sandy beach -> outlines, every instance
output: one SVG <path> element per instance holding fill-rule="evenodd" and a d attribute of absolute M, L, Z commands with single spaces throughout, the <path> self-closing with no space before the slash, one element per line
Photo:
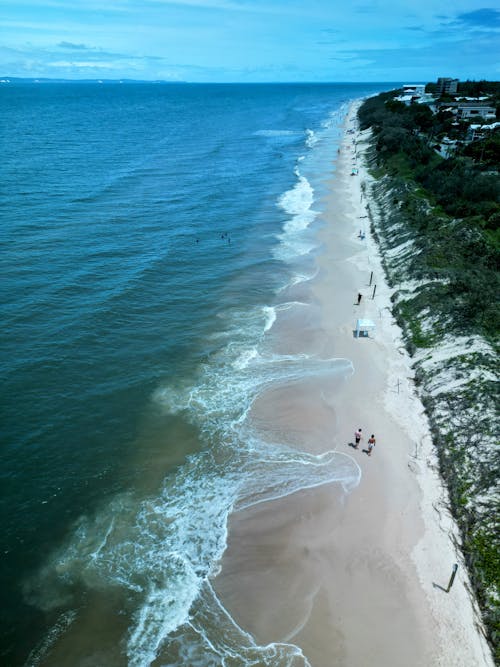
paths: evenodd
<path fill-rule="evenodd" d="M 228 546 L 215 585 L 222 601 L 240 626 L 253 634 L 259 644 L 290 641 L 299 646 L 311 667 L 385 667 L 398 666 L 486 667 L 493 665 L 465 570 L 453 543 L 459 536 L 446 508 L 446 496 L 439 475 L 424 410 L 414 390 L 411 362 L 391 313 L 390 290 L 385 282 L 377 247 L 370 233 L 367 209 L 370 182 L 363 156 L 369 136 L 358 131 L 355 102 L 346 116 L 340 152 L 332 158 L 332 174 L 325 200 L 317 277 L 301 289 L 300 301 L 306 296 L 309 308 L 282 324 L 281 341 L 295 352 L 302 345 L 322 359 L 349 359 L 355 371 L 337 387 L 315 379 L 270 390 L 254 405 L 252 418 L 274 426 L 291 444 L 315 454 L 333 450 L 351 457 L 361 469 L 360 485 L 348 493 L 333 483 L 237 512 L 230 521 Z M 369 318 L 377 327 L 368 337 L 354 337 L 356 318 Z M 373 432 L 377 441 L 370 457 L 366 452 L 367 440 Z M 353 447 L 355 429 L 362 428 L 363 437 L 359 449 Z M 455 562 L 459 570 L 449 594 L 446 589 Z M 298 297 L 291 289 L 290 300 Z"/>

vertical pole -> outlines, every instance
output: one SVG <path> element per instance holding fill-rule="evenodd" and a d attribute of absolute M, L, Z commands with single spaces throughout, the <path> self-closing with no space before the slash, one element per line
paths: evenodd
<path fill-rule="evenodd" d="M 371 287 L 373 276 L 373 272 L 372 270 L 370 277 L 369 287 L 370 285 Z"/>
<path fill-rule="evenodd" d="M 377 285 L 375 283 L 372 295 L 372 299 L 373 301 L 376 291 Z"/>
<path fill-rule="evenodd" d="M 397 391 L 398 395 L 400 393 L 399 388 L 400 390 L 400 381 L 398 377 L 397 384 Z"/>
<path fill-rule="evenodd" d="M 448 586 L 446 590 L 447 594 L 449 592 L 453 584 L 456 574 L 458 568 L 458 564 L 454 564 L 453 567 L 451 576 L 449 581 Z"/>

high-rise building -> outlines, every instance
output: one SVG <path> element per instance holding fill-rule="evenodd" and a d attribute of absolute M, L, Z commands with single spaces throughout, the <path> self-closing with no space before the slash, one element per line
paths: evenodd
<path fill-rule="evenodd" d="M 438 94 L 450 94 L 452 95 L 457 93 L 457 89 L 459 81 L 458 79 L 454 79 L 446 77 L 442 77 L 437 79 L 437 90 Z"/>

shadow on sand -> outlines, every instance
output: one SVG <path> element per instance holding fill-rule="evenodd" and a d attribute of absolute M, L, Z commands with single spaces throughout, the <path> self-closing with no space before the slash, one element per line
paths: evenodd
<path fill-rule="evenodd" d="M 440 585 L 434 582 L 432 584 L 434 588 L 440 589 L 442 591 L 446 593 L 450 592 L 449 591 L 448 589 L 443 587 Z"/>

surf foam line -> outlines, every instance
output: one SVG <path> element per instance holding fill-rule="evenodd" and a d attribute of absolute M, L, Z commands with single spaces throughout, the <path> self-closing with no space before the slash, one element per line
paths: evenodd
<path fill-rule="evenodd" d="M 63 591 L 53 591 L 53 585 L 69 591 L 74 584 L 100 590 L 121 588 L 126 596 L 133 599 L 135 610 L 126 646 L 128 664 L 132 667 L 140 667 L 151 664 L 168 644 L 168 637 L 193 620 L 191 610 L 206 585 L 219 571 L 221 558 L 226 548 L 228 519 L 231 513 L 257 504 L 286 496 L 301 490 L 338 481 L 346 491 L 359 483 L 360 469 L 349 455 L 331 452 L 316 456 L 293 450 L 281 444 L 265 443 L 254 437 L 248 440 L 220 446 L 190 457 L 180 469 L 166 480 L 159 495 L 139 502 L 130 494 L 118 497 L 92 519 L 82 518 L 74 536 L 54 557 L 33 590 L 60 598 Z M 267 648 L 254 645 L 252 651 L 259 654 L 259 664 L 273 666 L 288 664 L 288 654 L 296 655 L 298 647 L 279 648 L 284 661 L 276 662 L 277 654 L 273 651 L 271 660 L 266 659 Z M 221 643 L 220 626 L 202 628 L 207 640 L 213 646 Z M 236 641 L 226 656 L 241 652 L 242 648 Z"/>
<path fill-rule="evenodd" d="M 298 301 L 291 301 L 287 302 L 284 302 L 271 307 L 267 306 L 263 309 L 267 317 L 265 326 L 264 331 L 266 333 L 271 330 L 275 323 L 277 318 L 277 313 L 282 312 L 298 307 L 304 307 L 308 308 L 311 305 L 304 302 Z"/>
<path fill-rule="evenodd" d="M 321 359 L 306 355 L 276 355 L 267 350 L 265 331 L 273 315 L 262 305 L 251 310 L 229 309 L 223 313 L 224 332 L 219 330 L 208 337 L 206 349 L 213 351 L 190 379 L 174 377 L 155 392 L 152 400 L 167 413 L 182 413 L 185 420 L 196 425 L 205 443 L 205 450 L 186 458 L 183 464 L 167 476 L 155 497 L 139 498 L 131 492 L 117 495 L 92 517 L 82 516 L 73 532 L 26 587 L 29 599 L 45 610 L 74 604 L 74 590 L 112 591 L 114 596 L 123 597 L 123 608 L 131 610 L 128 635 L 123 640 L 129 667 L 149 666 L 158 656 L 167 656 L 170 665 L 181 650 L 178 637 L 191 633 L 190 651 L 203 656 L 209 648 L 215 654 L 213 665 L 229 664 L 232 656 L 243 656 L 230 664 L 256 664 L 274 667 L 307 665 L 298 648 L 291 644 L 260 647 L 234 632 L 222 643 L 219 624 L 204 626 L 205 589 L 218 572 L 227 543 L 228 521 L 231 513 L 307 489 L 337 482 L 347 492 L 359 483 L 361 472 L 355 461 L 347 455 L 329 451 L 317 456 L 288 447 L 286 443 L 265 441 L 251 429 L 247 416 L 253 402 L 267 388 L 311 378 L 348 378 L 354 371 L 348 359 Z M 193 659 L 182 664 L 211 664 Z M 196 609 L 198 623 L 192 621 Z"/>
<path fill-rule="evenodd" d="M 57 641 L 59 637 L 63 635 L 76 618 L 78 613 L 74 610 L 70 610 L 61 614 L 54 625 L 50 629 L 47 634 L 30 653 L 24 667 L 37 667 L 42 664 L 42 663 L 49 653 L 52 647 Z"/>
<path fill-rule="evenodd" d="M 200 594 L 193 607 L 189 622 L 175 638 L 179 659 L 172 667 L 185 667 L 186 665 L 204 667 L 208 665 L 278 665 L 284 667 L 312 667 L 300 648 L 286 641 L 258 646 L 253 637 L 239 626 L 220 602 L 210 583 L 206 582 L 201 589 Z M 207 628 L 218 628 L 217 632 L 207 633 Z"/>
<path fill-rule="evenodd" d="M 353 367 L 346 359 L 318 359 L 306 355 L 280 356 L 267 353 L 262 336 L 273 315 L 261 307 L 254 312 L 234 310 L 228 313 L 230 325 L 225 332 L 215 334 L 206 349 L 216 349 L 189 382 L 173 379 L 155 393 L 154 400 L 167 412 L 181 413 L 200 428 L 207 450 L 186 458 L 185 463 L 168 476 L 156 496 L 142 499 L 130 492 L 116 496 L 91 517 L 81 516 L 67 542 L 59 548 L 29 585 L 31 600 L 48 610 L 72 603 L 73 589 L 121 592 L 124 608 L 132 608 L 129 631 L 123 645 L 130 667 L 149 665 L 159 656 L 168 656 L 168 664 L 175 664 L 170 655 L 189 655 L 178 665 L 267 665 L 274 667 L 308 665 L 299 648 L 290 643 L 260 646 L 231 619 L 211 590 L 210 581 L 217 575 L 226 546 L 228 521 L 230 513 L 324 484 L 339 483 L 347 492 L 360 482 L 361 471 L 350 456 L 330 451 L 316 456 L 290 448 L 284 443 L 265 442 L 253 433 L 246 418 L 252 402 L 267 387 L 312 377 L 348 377 Z M 297 184 L 280 198 L 280 205 L 290 218 L 283 233 L 304 238 L 316 213 L 311 210 L 314 192 L 309 182 L 296 170 Z M 178 641 L 185 633 L 193 633 L 187 643 Z"/>
<path fill-rule="evenodd" d="M 299 168 L 295 167 L 294 172 L 297 178 L 295 185 L 279 197 L 277 204 L 289 217 L 283 225 L 283 233 L 276 235 L 280 243 L 273 251 L 275 258 L 286 262 L 309 253 L 318 245 L 306 232 L 319 213 L 311 208 L 314 201 L 314 191 L 308 179 L 300 173 Z"/>
<path fill-rule="evenodd" d="M 173 649 L 169 644 L 192 622 L 192 610 L 207 583 L 218 573 L 222 556 L 226 548 L 228 519 L 231 513 L 257 504 L 286 496 L 301 490 L 337 482 L 347 491 L 359 483 L 360 469 L 349 455 L 329 451 L 317 456 L 295 450 L 282 443 L 265 442 L 253 433 L 246 419 L 248 408 L 264 388 L 309 377 L 350 374 L 353 368 L 347 360 L 310 358 L 306 355 L 274 356 L 257 353 L 249 355 L 248 340 L 237 340 L 234 331 L 229 343 L 200 368 L 197 386 L 169 386 L 155 396 L 167 411 L 185 412 L 186 419 L 198 424 L 207 442 L 206 451 L 188 457 L 183 465 L 167 477 L 158 496 L 140 501 L 131 493 L 118 496 L 92 518 L 82 517 L 71 539 L 56 552 L 32 586 L 32 595 L 44 609 L 50 607 L 51 601 L 71 600 L 70 593 L 73 586 L 99 590 L 120 589 L 135 609 L 126 643 L 127 660 L 130 667 L 140 667 L 151 664 L 159 654 Z M 277 645 L 272 648 L 252 646 L 251 651 L 259 659 L 239 664 L 282 665 L 307 665 L 306 659 L 299 661 L 298 647 Z M 208 643 L 222 651 L 218 626 L 203 628 L 204 640 L 199 625 L 197 632 L 204 646 Z M 227 648 L 227 657 L 241 654 L 242 649 L 236 636 L 233 645 Z M 266 315 L 260 308 L 259 317 L 261 332 Z M 240 315 L 233 313 L 233 319 L 236 323 Z M 244 355 L 246 364 L 237 363 Z"/>

